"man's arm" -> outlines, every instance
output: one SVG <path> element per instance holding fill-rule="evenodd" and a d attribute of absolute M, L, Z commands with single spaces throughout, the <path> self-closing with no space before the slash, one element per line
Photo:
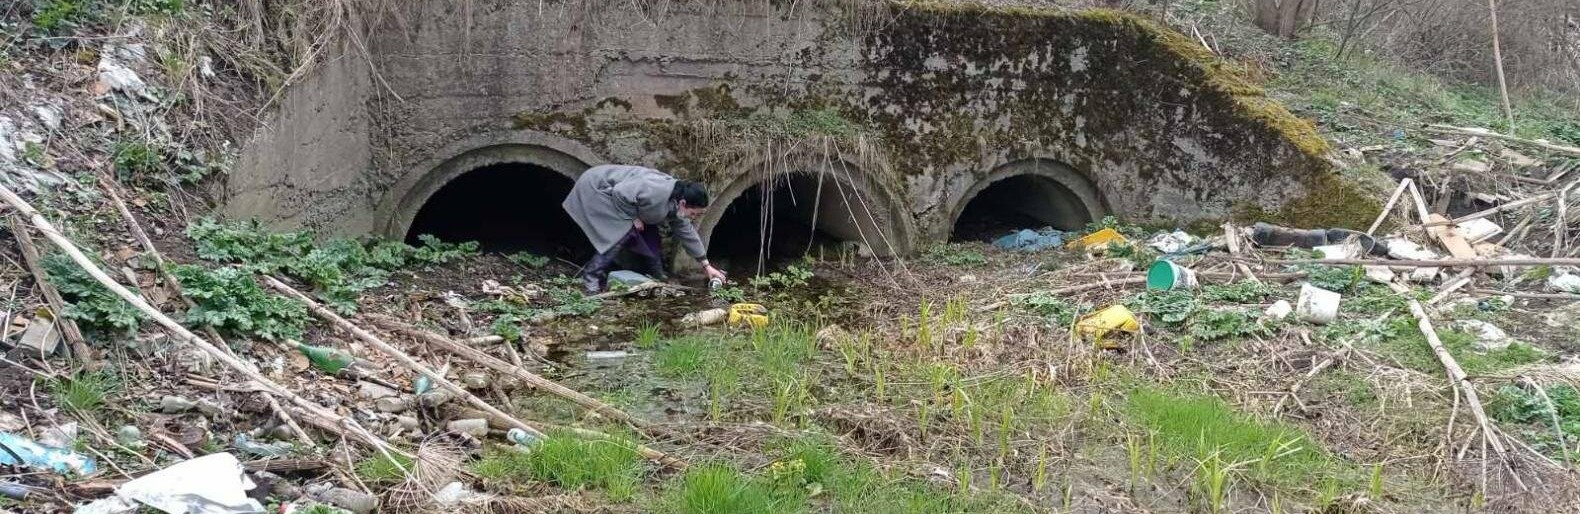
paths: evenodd
<path fill-rule="evenodd" d="M 693 224 L 685 216 L 671 215 L 670 220 L 671 232 L 687 254 L 704 265 L 708 264 L 705 245 Z"/>

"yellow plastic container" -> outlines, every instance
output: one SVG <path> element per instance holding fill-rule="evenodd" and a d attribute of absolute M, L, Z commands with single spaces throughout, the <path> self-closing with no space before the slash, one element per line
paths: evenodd
<path fill-rule="evenodd" d="M 1119 243 L 1122 244 L 1128 241 L 1122 234 L 1111 228 L 1105 228 L 1068 243 L 1067 247 L 1082 249 L 1093 249 L 1106 247 L 1111 244 Z"/>
<path fill-rule="evenodd" d="M 1100 340 L 1109 333 L 1116 331 L 1128 333 L 1134 333 L 1140 330 L 1139 322 L 1131 311 L 1123 305 L 1116 304 L 1085 317 L 1077 322 L 1076 329 L 1080 334 L 1090 336 Z"/>
<path fill-rule="evenodd" d="M 745 303 L 736 303 L 729 308 L 728 323 L 733 326 L 738 326 L 754 328 L 762 328 L 768 325 L 767 308 L 759 304 Z"/>

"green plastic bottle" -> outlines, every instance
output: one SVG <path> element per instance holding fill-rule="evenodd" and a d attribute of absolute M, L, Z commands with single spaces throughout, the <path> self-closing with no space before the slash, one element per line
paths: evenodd
<path fill-rule="evenodd" d="M 356 360 L 353 355 L 342 349 L 308 345 L 298 342 L 295 348 L 307 357 L 313 366 L 329 374 L 337 374 L 354 364 Z"/>

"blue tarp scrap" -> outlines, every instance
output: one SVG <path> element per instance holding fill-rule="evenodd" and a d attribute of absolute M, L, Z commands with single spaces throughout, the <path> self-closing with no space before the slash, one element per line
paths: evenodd
<path fill-rule="evenodd" d="M 999 249 L 1033 252 L 1063 246 L 1065 232 L 1049 228 L 1038 231 L 1023 229 L 994 240 L 992 244 Z"/>

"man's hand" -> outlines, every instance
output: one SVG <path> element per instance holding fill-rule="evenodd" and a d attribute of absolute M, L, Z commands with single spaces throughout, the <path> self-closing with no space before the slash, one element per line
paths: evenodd
<path fill-rule="evenodd" d="M 722 281 L 727 281 L 727 277 L 725 273 L 710 264 L 706 264 L 704 267 L 705 272 L 710 279 L 716 278 Z"/>
<path fill-rule="evenodd" d="M 640 218 L 635 219 L 633 225 L 636 231 L 640 232 L 644 230 L 645 226 L 644 222 Z"/>

